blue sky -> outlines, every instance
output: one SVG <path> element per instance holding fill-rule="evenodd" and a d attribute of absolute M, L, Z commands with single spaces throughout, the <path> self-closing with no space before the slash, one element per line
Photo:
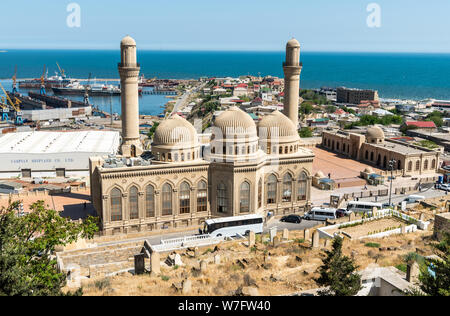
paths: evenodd
<path fill-rule="evenodd" d="M 97 49 L 117 49 L 121 38 L 128 34 L 135 38 L 140 49 L 165 50 L 225 50 L 280 51 L 284 49 L 285 42 L 294 36 L 301 42 L 304 51 L 434 52 L 450 52 L 450 0 L 421 1 L 415 0 L 226 0 L 76 0 L 2 0 L 3 13 L 0 22 L 0 49 L 28 48 Z M 65 22 L 69 14 L 66 10 L 67 4 L 77 2 L 81 8 L 81 28 L 69 28 Z M 368 28 L 366 21 L 369 14 L 366 10 L 368 4 L 373 2 L 379 4 L 381 9 L 381 28 Z"/>

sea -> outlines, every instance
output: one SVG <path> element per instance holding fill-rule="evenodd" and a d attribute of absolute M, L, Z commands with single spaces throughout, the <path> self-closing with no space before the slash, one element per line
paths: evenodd
<path fill-rule="evenodd" d="M 450 99 L 450 54 L 410 53 L 347 53 L 325 52 L 302 52 L 301 59 L 303 66 L 301 77 L 301 88 L 309 89 L 314 88 L 347 86 L 345 87 L 374 89 L 379 91 L 380 97 L 388 99 L 405 99 L 420 100 L 429 98 L 438 99 Z M 208 51 L 151 51 L 139 50 L 138 59 L 141 66 L 141 72 L 147 78 L 197 79 L 201 77 L 236 77 L 242 75 L 283 76 L 282 62 L 284 61 L 284 52 L 230 52 Z M 17 78 L 40 78 L 45 64 L 47 68 L 49 76 L 54 75 L 58 70 L 56 62 L 64 69 L 70 78 L 88 78 L 89 74 L 94 78 L 119 79 L 117 67 L 120 57 L 119 50 L 7 50 L 0 53 L 0 81 L 9 91 L 11 87 L 11 79 L 17 66 Z M 140 98 L 140 114 L 155 115 L 162 113 L 165 102 L 169 101 L 165 96 L 145 95 Z M 120 97 L 91 98 L 92 104 L 110 113 L 111 106 L 114 113 L 120 113 Z"/>

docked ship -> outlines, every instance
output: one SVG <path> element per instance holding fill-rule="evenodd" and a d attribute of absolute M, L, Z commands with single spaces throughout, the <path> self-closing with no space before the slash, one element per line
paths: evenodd
<path fill-rule="evenodd" d="M 87 92 L 89 96 L 114 96 L 121 95 L 121 89 L 116 86 L 103 84 L 83 85 L 76 81 L 71 83 L 64 87 L 56 87 L 52 88 L 55 95 L 83 95 Z"/>
<path fill-rule="evenodd" d="M 47 89 L 57 88 L 61 88 L 66 86 L 72 83 L 74 81 L 71 79 L 64 78 L 61 76 L 56 75 L 51 77 L 43 79 L 44 84 Z M 42 79 L 40 78 L 34 78 L 36 79 L 23 80 L 18 82 L 19 84 L 19 88 L 26 89 L 40 89 L 42 84 Z"/>

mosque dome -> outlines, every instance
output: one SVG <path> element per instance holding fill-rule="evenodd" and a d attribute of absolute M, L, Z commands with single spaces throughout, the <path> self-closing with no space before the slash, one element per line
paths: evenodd
<path fill-rule="evenodd" d="M 123 46 L 136 46 L 136 43 L 134 39 L 128 35 L 122 39 L 121 44 Z"/>
<path fill-rule="evenodd" d="M 373 168 L 369 167 L 368 167 L 363 171 L 366 173 L 370 174 L 374 173 L 374 172 Z"/>
<path fill-rule="evenodd" d="M 300 43 L 294 38 L 292 38 L 289 42 L 288 40 L 287 47 L 290 48 L 300 48 Z"/>
<path fill-rule="evenodd" d="M 372 139 L 373 140 L 384 141 L 385 137 L 385 135 L 383 131 L 380 127 L 375 126 L 371 126 L 373 127 L 368 128 L 366 135 L 366 136 L 370 143 Z"/>
<path fill-rule="evenodd" d="M 194 146 L 198 144 L 198 136 L 194 126 L 185 119 L 177 115 L 173 115 L 173 116 L 161 122 L 157 128 L 155 132 L 154 137 L 153 146 L 178 146 L 183 145 L 190 146 Z"/>
<path fill-rule="evenodd" d="M 232 135 L 236 136 L 239 135 L 256 136 L 256 125 L 253 119 L 246 113 L 237 107 L 233 106 L 227 110 L 223 113 L 217 117 L 214 123 L 214 127 L 221 130 L 223 138 Z"/>
<path fill-rule="evenodd" d="M 268 138 L 277 137 L 281 138 L 290 139 L 290 141 L 299 141 L 299 135 L 296 127 L 292 121 L 286 116 L 277 110 L 266 116 L 264 116 L 258 125 L 259 129 L 260 137 Z"/>
<path fill-rule="evenodd" d="M 318 171 L 315 175 L 314 177 L 322 179 L 323 178 L 325 178 L 325 176 L 323 172 L 322 171 Z"/>

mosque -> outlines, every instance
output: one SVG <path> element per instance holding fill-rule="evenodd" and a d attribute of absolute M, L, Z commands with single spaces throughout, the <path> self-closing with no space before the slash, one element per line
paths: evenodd
<path fill-rule="evenodd" d="M 288 41 L 286 49 L 286 60 L 283 64 L 285 76 L 285 95 L 284 114 L 277 111 L 263 117 L 258 124 L 246 113 L 237 107 L 230 107 L 215 119 L 210 141 L 207 146 L 199 142 L 199 134 L 192 124 L 178 115 L 172 115 L 161 122 L 155 132 L 149 159 L 144 159 L 142 147 L 139 138 L 138 78 L 140 69 L 136 55 L 136 42 L 128 36 L 121 41 L 121 60 L 119 64 L 122 92 L 122 143 L 120 156 L 94 157 L 90 158 L 90 172 L 92 201 L 101 221 L 101 230 L 104 235 L 123 234 L 148 231 L 169 231 L 201 225 L 206 219 L 251 214 L 260 214 L 266 217 L 269 212 L 278 215 L 305 212 L 310 206 L 312 164 L 314 157 L 313 152 L 300 146 L 298 123 L 299 84 L 302 65 L 300 61 L 300 43 L 294 39 Z"/>

